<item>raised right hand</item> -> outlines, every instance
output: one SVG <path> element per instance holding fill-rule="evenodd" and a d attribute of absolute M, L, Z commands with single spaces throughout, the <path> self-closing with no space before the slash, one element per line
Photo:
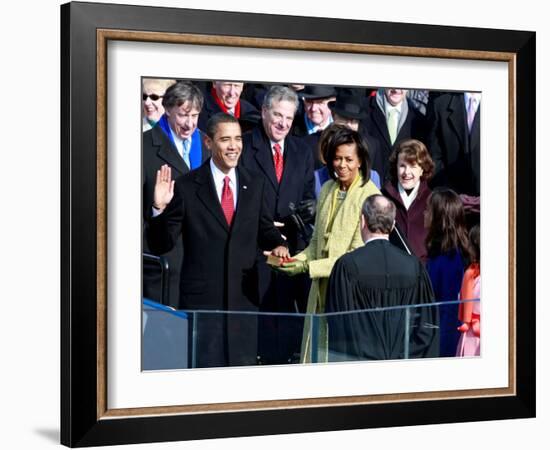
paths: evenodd
<path fill-rule="evenodd" d="M 153 206 L 161 211 L 163 211 L 173 198 L 174 194 L 174 186 L 175 182 L 171 176 L 171 167 L 165 164 L 157 172 L 156 177 L 156 181 L 154 191 L 154 201 Z"/>

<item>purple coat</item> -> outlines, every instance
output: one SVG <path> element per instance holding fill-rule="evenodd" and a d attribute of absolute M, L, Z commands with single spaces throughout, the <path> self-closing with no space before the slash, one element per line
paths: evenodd
<path fill-rule="evenodd" d="M 424 214 L 431 191 L 425 181 L 421 181 L 417 196 L 410 206 L 408 210 L 405 207 L 399 194 L 397 187 L 388 181 L 384 186 L 382 191 L 384 195 L 391 199 L 394 203 L 396 207 L 396 222 L 399 228 L 405 235 L 411 247 L 411 251 L 424 263 L 427 261 L 427 251 L 425 242 L 428 231 L 424 224 Z"/>

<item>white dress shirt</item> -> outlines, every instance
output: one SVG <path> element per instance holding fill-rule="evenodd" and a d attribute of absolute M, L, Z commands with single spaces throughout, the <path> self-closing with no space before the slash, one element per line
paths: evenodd
<path fill-rule="evenodd" d="M 401 118 L 403 101 L 396 106 L 392 106 L 389 102 L 385 102 L 385 113 L 386 121 L 388 121 L 390 115 L 390 111 L 395 110 L 397 111 L 397 117 L 398 131 L 399 129 L 399 125 L 401 122 Z M 407 100 L 402 100 L 405 101 Z"/>
<path fill-rule="evenodd" d="M 272 153 L 273 158 L 275 154 L 274 146 L 276 143 L 276 142 L 270 140 L 271 149 Z M 282 157 L 284 154 L 284 140 L 279 143 L 281 154 Z"/>
<path fill-rule="evenodd" d="M 180 156 L 183 158 L 184 151 L 184 147 L 183 144 L 184 140 L 181 138 L 170 128 L 170 131 L 173 138 L 173 141 Z M 189 143 L 189 148 L 191 148 L 191 135 L 190 137 L 186 139 Z"/>
<path fill-rule="evenodd" d="M 476 113 L 479 107 L 481 100 L 481 93 L 477 93 L 465 92 L 464 95 L 466 113 L 468 113 L 468 108 L 469 102 L 471 97 L 472 98 L 474 99 L 474 109 Z"/>
<path fill-rule="evenodd" d="M 227 175 L 230 179 L 229 185 L 232 191 L 233 195 L 234 206 L 236 210 L 238 191 L 238 187 L 236 173 L 235 168 L 230 169 L 228 174 L 223 173 L 215 164 L 211 158 L 210 161 L 210 167 L 214 182 L 216 192 L 221 205 L 221 200 L 222 192 L 224 184 L 224 179 Z"/>

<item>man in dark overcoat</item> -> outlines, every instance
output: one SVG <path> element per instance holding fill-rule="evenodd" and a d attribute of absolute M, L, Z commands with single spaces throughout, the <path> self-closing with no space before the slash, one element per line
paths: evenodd
<path fill-rule="evenodd" d="M 206 142 L 212 157 L 198 169 L 172 181 L 169 167 L 165 166 L 158 172 L 153 205 L 153 216 L 148 224 L 147 235 L 151 249 L 160 254 L 173 246 L 177 240 L 182 240 L 185 251 L 181 271 L 179 308 L 204 312 L 192 313 L 196 367 L 228 366 L 257 364 L 257 319 L 253 313 L 257 311 L 258 295 L 256 260 L 258 249 L 271 250 L 276 256 L 288 257 L 289 253 L 283 238 L 273 223 L 273 219 L 264 201 L 264 180 L 237 166 L 242 149 L 241 129 L 236 118 L 220 112 L 208 122 Z"/>
<path fill-rule="evenodd" d="M 243 154 L 240 161 L 241 166 L 255 172 L 265 180 L 264 200 L 281 232 L 287 238 L 290 254 L 296 254 L 305 248 L 309 240 L 309 232 L 314 220 L 315 197 L 312 153 L 301 146 L 299 140 L 289 134 L 298 105 L 298 98 L 294 90 L 284 86 L 272 86 L 264 98 L 261 123 L 249 133 L 244 135 Z M 267 266 L 265 256 L 258 254 L 258 261 L 260 296 L 261 301 L 260 308 L 262 312 L 294 313 L 305 312 L 305 306 L 309 289 L 309 278 L 304 275 L 292 278 L 274 272 Z M 260 356 L 263 363 L 289 363 L 294 353 L 299 353 L 302 321 L 289 316 L 261 317 L 260 334 Z"/>
<path fill-rule="evenodd" d="M 201 91 L 193 84 L 186 82 L 178 82 L 167 89 L 162 99 L 165 112 L 158 122 L 154 127 L 143 134 L 143 147 L 142 159 L 143 163 L 142 188 L 143 212 L 144 224 L 150 216 L 157 171 L 165 164 L 170 166 L 174 178 L 185 174 L 201 165 L 208 158 L 209 153 L 204 143 L 204 134 L 197 127 L 198 117 L 203 105 L 203 97 Z M 179 294 L 179 278 L 183 253 L 182 243 L 178 242 L 174 248 L 162 256 L 167 260 L 169 267 L 169 292 L 167 302 L 170 307 L 178 308 Z M 160 300 L 161 286 L 160 269 L 158 265 L 144 261 L 143 270 L 143 296 L 158 301 Z M 151 253 L 144 239 L 143 248 L 144 253 Z"/>
<path fill-rule="evenodd" d="M 480 196 L 480 134 L 481 94 L 465 92 L 467 93 L 444 93 L 433 99 L 428 106 L 428 120 L 430 128 L 427 140 L 428 149 L 436 166 L 435 175 L 431 181 L 432 187 L 441 186 L 450 187 L 458 193 L 473 196 Z"/>
<path fill-rule="evenodd" d="M 396 143 L 404 139 L 417 139 L 424 142 L 426 131 L 426 122 L 424 116 L 417 111 L 406 96 L 407 91 L 404 89 L 392 88 L 380 89 L 367 100 L 365 108 L 367 115 L 362 124 L 364 129 L 372 139 L 376 141 L 381 156 L 378 161 L 373 161 L 373 169 L 380 175 L 382 187 L 389 178 L 388 173 L 389 158 Z"/>

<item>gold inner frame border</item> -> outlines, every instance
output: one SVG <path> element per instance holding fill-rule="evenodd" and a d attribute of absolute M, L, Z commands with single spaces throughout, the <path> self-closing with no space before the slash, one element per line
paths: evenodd
<path fill-rule="evenodd" d="M 428 401 L 473 398 L 514 396 L 516 392 L 516 196 L 516 59 L 515 53 L 482 51 L 333 42 L 259 38 L 231 36 L 97 29 L 97 65 L 96 70 L 97 92 L 97 187 L 97 344 L 97 420 L 136 417 L 185 414 L 199 414 L 246 411 L 324 407 L 420 401 Z M 508 62 L 509 80 L 509 143 L 508 147 L 509 169 L 509 190 L 508 194 L 509 216 L 508 246 L 509 250 L 508 287 L 509 316 L 508 369 L 508 387 L 502 388 L 440 391 L 412 393 L 313 398 L 223 403 L 118 409 L 108 409 L 107 400 L 107 225 L 107 120 L 106 108 L 107 74 L 107 43 L 111 40 L 256 48 L 367 54 L 377 55 L 480 60 Z"/>

